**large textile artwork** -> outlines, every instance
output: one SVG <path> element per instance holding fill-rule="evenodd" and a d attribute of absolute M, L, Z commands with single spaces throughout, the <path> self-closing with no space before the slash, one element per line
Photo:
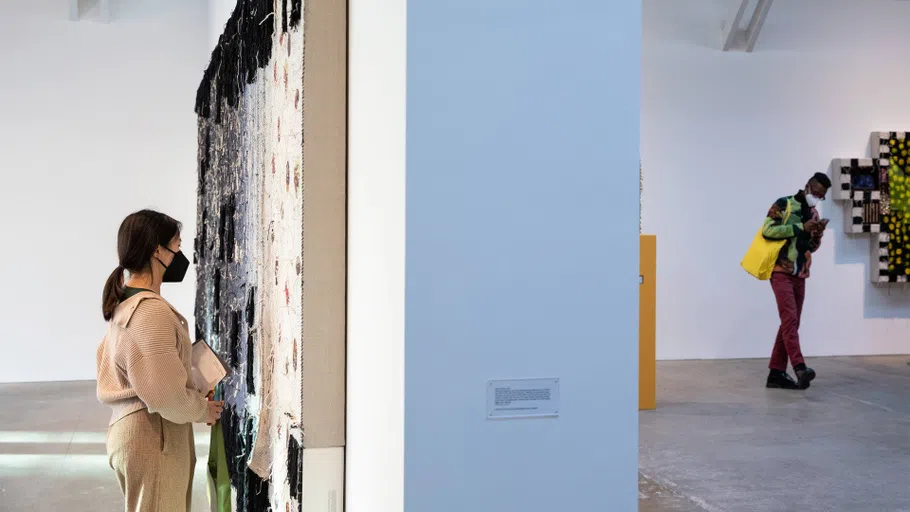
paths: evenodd
<path fill-rule="evenodd" d="M 235 505 L 237 511 L 299 510 L 301 498 L 302 431 L 301 424 L 302 243 L 303 87 L 304 42 L 301 0 L 240 0 L 226 25 L 197 93 L 198 135 L 198 205 L 195 256 L 198 270 L 196 314 L 197 338 L 206 340 L 232 365 L 233 373 L 219 390 L 226 402 L 222 424 Z"/>
<path fill-rule="evenodd" d="M 848 234 L 870 234 L 872 239 L 870 264 L 872 282 L 879 284 L 910 283 L 910 135 L 906 132 L 874 132 L 870 139 L 870 158 L 835 158 L 831 164 L 832 195 L 834 199 L 845 203 L 845 229 Z"/>

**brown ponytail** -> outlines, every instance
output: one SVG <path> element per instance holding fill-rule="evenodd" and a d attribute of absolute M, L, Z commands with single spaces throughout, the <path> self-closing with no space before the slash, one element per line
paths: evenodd
<path fill-rule="evenodd" d="M 124 277 L 123 279 L 124 269 L 122 266 L 118 266 L 112 273 L 106 281 L 103 292 L 102 306 L 103 316 L 106 321 L 110 321 L 113 316 L 113 313 L 117 305 L 123 300 L 124 294 Z"/>
<path fill-rule="evenodd" d="M 106 281 L 103 292 L 102 303 L 102 312 L 105 320 L 110 321 L 113 317 L 114 311 L 124 297 L 124 272 L 128 271 L 133 274 L 149 271 L 151 259 L 159 245 L 166 246 L 178 235 L 181 229 L 180 223 L 165 214 L 150 210 L 142 210 L 126 217 L 119 228 L 117 245 L 119 264 Z"/>

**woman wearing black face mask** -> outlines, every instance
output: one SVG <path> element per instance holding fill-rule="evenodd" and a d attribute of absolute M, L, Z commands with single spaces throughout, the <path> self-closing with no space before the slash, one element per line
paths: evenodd
<path fill-rule="evenodd" d="M 105 284 L 102 305 L 103 317 L 109 322 L 107 332 L 97 352 L 98 385 L 97 392 L 99 400 L 113 408 L 107 443 L 110 466 L 114 469 L 125 497 L 127 511 L 189 511 L 195 456 L 192 422 L 214 423 L 221 415 L 222 402 L 210 401 L 192 385 L 191 344 L 186 320 L 161 295 L 162 282 L 182 282 L 190 263 L 181 250 L 180 223 L 156 211 L 144 210 L 130 215 L 121 224 L 118 235 L 119 264 Z M 124 272 L 128 272 L 128 280 L 124 281 Z"/>

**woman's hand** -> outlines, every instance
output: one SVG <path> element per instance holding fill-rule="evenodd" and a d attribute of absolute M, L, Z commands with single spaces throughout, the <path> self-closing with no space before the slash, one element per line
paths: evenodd
<path fill-rule="evenodd" d="M 224 401 L 216 401 L 210 400 L 207 404 L 208 407 L 206 424 L 210 426 L 220 419 L 223 409 Z"/>

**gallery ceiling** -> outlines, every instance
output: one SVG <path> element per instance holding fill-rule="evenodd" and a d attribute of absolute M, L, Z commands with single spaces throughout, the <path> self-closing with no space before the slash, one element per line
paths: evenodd
<path fill-rule="evenodd" d="M 731 52 L 819 52 L 862 51 L 891 45 L 895 34 L 903 32 L 910 17 L 910 0 L 649 0 L 643 0 L 643 30 L 646 43 L 650 40 L 674 41 Z"/>

